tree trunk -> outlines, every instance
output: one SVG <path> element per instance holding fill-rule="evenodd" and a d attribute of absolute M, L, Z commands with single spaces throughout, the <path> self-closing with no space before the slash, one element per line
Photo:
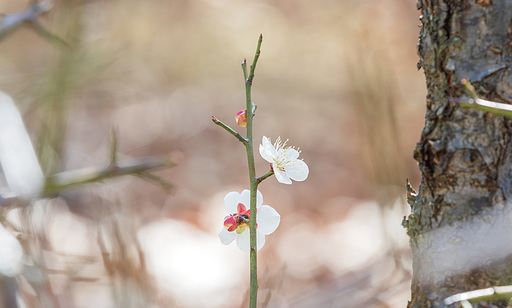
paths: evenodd
<path fill-rule="evenodd" d="M 424 69 L 428 91 L 425 127 L 413 155 L 418 162 L 422 180 L 417 197 L 410 193 L 411 215 L 403 222 L 408 231 L 413 256 L 413 276 L 410 308 L 429 307 L 448 307 L 443 299 L 457 293 L 494 286 L 512 284 L 512 215 L 510 201 L 512 197 L 512 129 L 510 119 L 492 115 L 478 110 L 461 108 L 454 102 L 469 96 L 460 84 L 461 78 L 469 78 L 481 98 L 504 103 L 512 103 L 512 1 L 498 0 L 418 0 L 418 8 L 422 13 L 422 25 L 418 47 L 420 59 L 418 65 Z M 507 307 L 507 301 L 494 301 L 491 305 L 481 303 L 473 307 Z"/>

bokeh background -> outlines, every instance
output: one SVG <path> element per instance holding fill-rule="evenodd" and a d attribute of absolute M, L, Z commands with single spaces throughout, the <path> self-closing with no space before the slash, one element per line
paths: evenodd
<path fill-rule="evenodd" d="M 288 145 L 299 147 L 311 173 L 307 181 L 284 186 L 271 177 L 259 186 L 265 201 L 281 214 L 281 224 L 259 253 L 259 304 L 263 307 L 405 307 L 410 296 L 411 259 L 402 219 L 410 210 L 404 199 L 406 177 L 417 189 L 420 175 L 412 154 L 424 123 L 425 84 L 422 71 L 417 70 L 416 44 L 419 30 L 419 13 L 414 0 L 269 0 L 265 1 L 245 0 L 62 0 L 53 2 L 52 10 L 39 16 L 39 22 L 71 45 L 72 50 L 42 37 L 29 24 L 18 28 L 0 41 L 0 89 L 14 98 L 40 157 L 40 164 L 47 174 L 108 164 L 109 131 L 113 128 L 118 132 L 120 160 L 150 156 L 170 155 L 182 159 L 181 165 L 156 173 L 172 183 L 172 195 L 137 177 L 128 176 L 91 184 L 62 193 L 58 198 L 39 200 L 23 211 L 13 207 L 2 211 L 3 225 L 23 243 L 26 269 L 16 278 L 18 298 L 27 307 L 247 307 L 250 256 L 237 250 L 236 245 L 225 246 L 217 239 L 225 213 L 223 199 L 226 193 L 249 188 L 244 146 L 211 121 L 212 114 L 241 132 L 233 116 L 245 106 L 244 81 L 240 64 L 245 57 L 251 63 L 259 34 L 263 33 L 263 45 L 253 85 L 253 99 L 257 107 L 253 133 L 258 144 L 262 136 L 289 139 Z M 29 0 L 0 0 L 0 13 L 14 13 L 28 8 Z M 270 166 L 256 153 L 257 174 L 264 175 Z M 12 290 L 4 278 L 2 299 Z"/>

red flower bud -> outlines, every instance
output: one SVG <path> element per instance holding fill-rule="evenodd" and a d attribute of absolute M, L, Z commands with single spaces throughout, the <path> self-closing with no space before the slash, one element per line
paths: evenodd
<path fill-rule="evenodd" d="M 235 116 L 236 121 L 239 126 L 246 127 L 247 125 L 247 113 L 245 109 L 243 110 L 238 112 Z"/>

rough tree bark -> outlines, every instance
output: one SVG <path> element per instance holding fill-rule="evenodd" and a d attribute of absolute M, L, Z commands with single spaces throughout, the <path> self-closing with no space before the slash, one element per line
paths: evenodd
<path fill-rule="evenodd" d="M 418 8 L 422 13 L 421 19 L 422 25 L 418 47 L 420 59 L 418 65 L 424 69 L 428 91 L 425 127 L 413 155 L 418 162 L 422 178 L 417 197 L 410 193 L 411 215 L 403 221 L 408 233 L 413 254 L 413 266 L 412 297 L 407 307 L 448 307 L 444 302 L 445 298 L 456 293 L 493 286 L 512 284 L 512 214 L 510 201 L 512 197 L 512 124 L 510 119 L 492 115 L 478 110 L 461 108 L 454 102 L 468 95 L 460 84 L 461 78 L 468 78 L 482 99 L 512 104 L 512 1 L 494 0 L 418 0 Z M 496 301 L 491 304 L 481 303 L 473 307 L 506 307 L 506 301 Z"/>

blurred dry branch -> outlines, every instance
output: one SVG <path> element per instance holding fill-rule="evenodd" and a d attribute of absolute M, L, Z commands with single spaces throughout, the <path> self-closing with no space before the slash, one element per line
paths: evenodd
<path fill-rule="evenodd" d="M 97 242 L 100 248 L 104 267 L 109 278 L 113 286 L 113 295 L 118 307 L 135 308 L 143 308 L 158 301 L 158 296 L 152 277 L 148 274 L 147 270 L 145 257 L 140 244 L 137 238 L 137 231 L 134 227 L 130 217 L 120 214 L 119 210 L 113 209 L 114 205 L 105 204 L 105 206 L 110 207 L 110 216 L 105 210 L 106 216 L 99 221 L 100 225 L 98 229 Z"/>
<path fill-rule="evenodd" d="M 56 12 L 58 29 L 63 33 L 65 39 L 71 41 L 74 48 L 68 51 L 53 54 L 53 69 L 50 69 L 47 76 L 47 83 L 41 88 L 39 96 L 38 109 L 40 117 L 40 127 L 38 139 L 37 150 L 38 155 L 44 174 L 48 176 L 61 171 L 63 156 L 65 137 L 67 129 L 67 117 L 70 109 L 69 98 L 70 94 L 79 84 L 82 73 L 84 45 L 78 44 L 78 38 L 82 30 L 83 25 L 81 21 L 80 9 L 76 4 L 78 0 L 64 1 L 62 7 Z"/>
<path fill-rule="evenodd" d="M 168 193 L 172 192 L 172 185 L 166 180 L 149 172 L 172 167 L 180 163 L 180 161 L 171 157 L 144 157 L 144 158 L 122 162 L 115 161 L 107 166 L 102 168 L 95 168 L 93 167 L 59 173 L 47 178 L 46 182 L 40 197 L 55 197 L 61 191 L 87 184 L 101 182 L 107 179 L 127 175 L 135 175 L 158 186 Z M 9 206 L 17 202 L 24 202 L 17 196 L 8 195 L 6 196 L 0 196 L 0 206 Z"/>
<path fill-rule="evenodd" d="M 150 171 L 171 167 L 177 165 L 171 158 L 145 157 L 144 158 L 121 163 L 111 164 L 104 168 L 88 168 L 80 170 L 70 171 L 59 173 L 48 178 L 45 186 L 44 193 L 49 196 L 53 195 L 62 190 L 89 183 L 100 182 L 106 179 L 126 175 L 135 175 L 156 184 L 169 193 L 171 185 L 165 180 L 148 172 Z"/>
<path fill-rule="evenodd" d="M 37 0 L 34 0 L 28 8 L 20 12 L 9 14 L 3 14 L 0 23 L 0 40 L 2 40 L 24 24 L 29 24 L 35 29 L 37 33 L 47 40 L 59 47 L 64 47 L 69 48 L 67 42 L 40 24 L 38 20 L 38 15 L 47 12 L 52 8 L 52 4 L 50 0 L 45 0 L 38 3 Z"/>

